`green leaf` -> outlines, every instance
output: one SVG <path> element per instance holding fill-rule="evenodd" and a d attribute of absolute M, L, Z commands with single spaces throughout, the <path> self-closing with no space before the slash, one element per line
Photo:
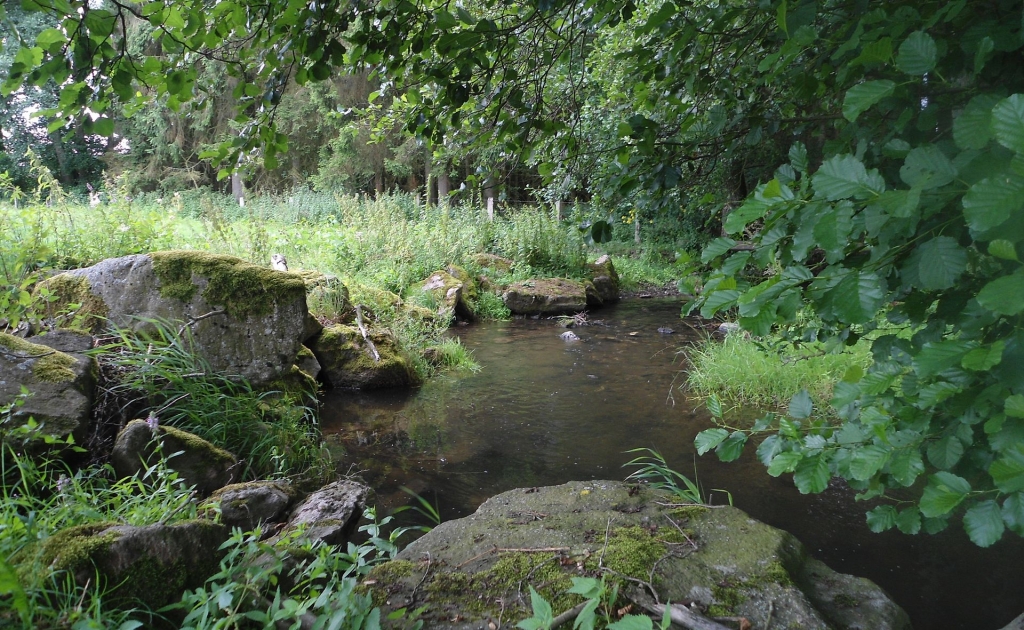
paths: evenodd
<path fill-rule="evenodd" d="M 885 191 L 885 182 L 876 169 L 868 171 L 860 160 L 852 155 L 845 154 L 834 156 L 824 162 L 819 170 L 811 177 L 816 197 L 822 197 L 831 201 L 850 198 L 866 199 L 880 194 Z"/>
<path fill-rule="evenodd" d="M 991 126 L 994 137 L 1000 144 L 1018 153 L 1024 153 L 1024 94 L 1014 94 L 996 104 L 992 110 Z"/>
<path fill-rule="evenodd" d="M 1018 492 L 1006 498 L 1003 504 L 1002 511 L 1003 520 L 1007 527 L 1019 535 L 1024 536 L 1024 492 Z"/>
<path fill-rule="evenodd" d="M 885 464 L 890 454 L 890 450 L 878 445 L 870 445 L 854 449 L 850 461 L 850 472 L 854 479 L 860 481 L 866 481 L 872 478 Z"/>
<path fill-rule="evenodd" d="M 778 435 L 770 435 L 757 447 L 756 454 L 760 462 L 766 466 L 770 466 L 775 457 L 781 453 L 782 443 Z"/>
<path fill-rule="evenodd" d="M 895 507 L 888 505 L 880 505 L 867 512 L 866 517 L 869 528 L 873 533 L 880 533 L 891 529 L 896 523 L 897 514 Z"/>
<path fill-rule="evenodd" d="M 945 185 L 953 181 L 957 174 L 957 170 L 952 163 L 940 149 L 934 145 L 926 145 L 915 148 L 909 152 L 900 171 L 901 180 L 913 187 L 919 185 L 922 190 L 934 189 Z"/>
<path fill-rule="evenodd" d="M 808 153 L 805 145 L 801 142 L 795 142 L 791 147 L 788 154 L 791 166 L 797 171 L 801 173 L 806 173 L 809 165 Z"/>
<path fill-rule="evenodd" d="M 845 249 L 849 242 L 849 237 L 853 227 L 853 208 L 851 202 L 841 202 L 823 213 L 813 228 L 813 234 L 818 243 L 826 253 L 826 262 L 835 263 L 844 258 Z"/>
<path fill-rule="evenodd" d="M 739 290 L 716 290 L 706 298 L 700 310 L 701 316 L 705 318 L 710 318 L 721 309 L 734 306 L 740 294 Z"/>
<path fill-rule="evenodd" d="M 28 599 L 17 573 L 13 567 L 7 563 L 4 559 L 0 558 L 0 596 L 5 596 L 10 597 L 9 603 L 20 616 L 28 628 L 29 620 L 30 612 Z"/>
<path fill-rule="evenodd" d="M 802 389 L 792 396 L 789 404 L 788 413 L 789 416 L 796 419 L 804 419 L 810 417 L 813 410 L 813 403 L 811 397 L 806 389 Z"/>
<path fill-rule="evenodd" d="M 988 471 L 996 486 L 1001 492 L 1008 493 L 1024 491 L 1024 446 L 1019 445 L 1004 452 L 1002 457 L 993 462 L 989 467 Z"/>
<path fill-rule="evenodd" d="M 741 206 L 729 212 L 723 225 L 723 228 L 727 234 L 733 234 L 741 232 L 751 221 L 762 218 L 770 206 L 766 203 L 749 197 L 746 202 Z"/>
<path fill-rule="evenodd" d="M 829 296 L 837 317 L 844 323 L 853 324 L 863 323 L 873 319 L 884 302 L 884 296 L 881 279 L 873 272 L 854 271 L 849 273 L 833 288 L 829 292 Z"/>
<path fill-rule="evenodd" d="M 960 504 L 971 490 L 970 484 L 963 478 L 948 472 L 939 472 L 930 476 L 920 502 L 920 507 L 922 514 L 928 517 L 941 517 L 951 512 L 956 506 Z"/>
<path fill-rule="evenodd" d="M 101 117 L 93 121 L 93 133 L 101 136 L 108 137 L 112 136 L 114 132 L 114 122 L 111 118 Z"/>
<path fill-rule="evenodd" d="M 903 41 L 898 50 L 896 58 L 896 66 L 905 73 L 912 75 L 923 75 L 929 72 L 935 67 L 938 54 L 937 45 L 931 36 L 921 30 L 911 34 Z"/>
<path fill-rule="evenodd" d="M 816 455 L 801 460 L 797 465 L 794 477 L 794 481 L 800 493 L 805 494 L 822 492 L 827 488 L 830 474 L 827 458 L 823 455 Z"/>
<path fill-rule="evenodd" d="M 729 462 L 734 461 L 740 457 L 743 448 L 747 440 L 746 434 L 740 431 L 734 431 L 727 439 L 719 444 L 716 449 L 716 453 L 719 459 L 724 462 Z"/>
<path fill-rule="evenodd" d="M 650 617 L 639 615 L 625 615 L 619 620 L 607 626 L 607 630 L 653 630 L 653 622 Z"/>
<path fill-rule="evenodd" d="M 36 40 L 37 46 L 43 49 L 49 49 L 50 46 L 54 44 L 63 43 L 67 41 L 66 35 L 60 30 L 52 28 L 49 28 L 42 31 L 37 35 Z"/>
<path fill-rule="evenodd" d="M 964 453 L 964 447 L 961 441 L 955 435 L 947 435 L 940 439 L 930 444 L 927 451 L 929 461 L 938 468 L 942 470 L 947 470 L 951 468 L 960 460 Z"/>
<path fill-rule="evenodd" d="M 1005 348 L 1005 343 L 1002 339 L 997 341 L 988 346 L 984 346 L 970 351 L 963 358 L 961 362 L 962 367 L 969 370 L 976 371 L 987 371 L 1001 362 L 1003 352 Z"/>
<path fill-rule="evenodd" d="M 696 437 L 694 443 L 699 455 L 703 455 L 716 447 L 729 436 L 729 432 L 725 429 L 719 428 L 714 428 L 699 432 Z"/>
<path fill-rule="evenodd" d="M 973 543 L 981 547 L 989 547 L 1001 538 L 1005 530 L 1003 519 L 999 507 L 994 500 L 985 500 L 969 508 L 964 516 L 964 527 Z"/>
<path fill-rule="evenodd" d="M 738 243 L 735 240 L 730 238 L 721 237 L 713 240 L 707 244 L 702 252 L 701 259 L 703 263 L 707 263 L 719 256 L 727 252 Z"/>
<path fill-rule="evenodd" d="M 595 221 L 591 227 L 591 237 L 595 243 L 606 243 L 612 241 L 612 226 L 606 221 Z"/>
<path fill-rule="evenodd" d="M 983 179 L 972 185 L 963 198 L 964 216 L 970 228 L 976 231 L 985 231 L 1000 226 L 1014 213 L 1024 207 L 1024 178 L 1009 173 Z"/>
<path fill-rule="evenodd" d="M 1024 310 L 1024 271 L 1019 271 L 1011 275 L 999 278 L 986 284 L 978 294 L 977 299 L 982 306 L 991 311 L 1005 315 L 1016 315 Z"/>
<path fill-rule="evenodd" d="M 988 253 L 997 258 L 1008 260 L 1019 261 L 1014 243 L 1005 239 L 995 239 L 988 244 Z"/>
<path fill-rule="evenodd" d="M 550 177 L 555 169 L 555 165 L 550 162 L 541 162 L 537 167 L 539 175 L 543 177 Z"/>
<path fill-rule="evenodd" d="M 1004 411 L 1007 416 L 1017 418 L 1024 418 L 1024 395 L 1018 394 L 1007 397 L 1007 398 L 1004 404 Z"/>
<path fill-rule="evenodd" d="M 955 285 L 957 281 L 966 268 L 967 262 L 967 251 L 959 245 L 955 239 L 944 236 L 939 236 L 922 244 L 919 249 L 920 259 L 918 273 L 921 288 L 928 290 L 934 290 L 947 289 Z"/>
<path fill-rule="evenodd" d="M 786 451 L 777 454 L 772 458 L 767 471 L 770 476 L 777 477 L 784 473 L 793 472 L 804 457 L 800 452 L 792 451 Z"/>
<path fill-rule="evenodd" d="M 914 358 L 914 369 L 919 377 L 924 378 L 934 375 L 960 363 L 964 355 L 973 348 L 973 343 L 957 339 L 949 339 L 942 341 L 925 343 L 920 351 Z"/>
<path fill-rule="evenodd" d="M 996 96 L 989 94 L 982 94 L 971 99 L 962 112 L 953 122 L 953 137 L 956 144 L 959 148 L 965 150 L 974 149 L 979 150 L 985 147 L 992 137 L 991 122 L 992 109 L 999 100 Z"/>
<path fill-rule="evenodd" d="M 851 122 L 855 122 L 859 115 L 882 99 L 892 95 L 896 84 L 888 80 L 873 80 L 859 84 L 849 89 L 845 96 L 842 111 L 844 117 Z"/>
<path fill-rule="evenodd" d="M 900 511 L 895 520 L 896 527 L 903 533 L 910 535 L 919 534 L 922 524 L 920 510 L 916 507 L 910 507 Z"/>

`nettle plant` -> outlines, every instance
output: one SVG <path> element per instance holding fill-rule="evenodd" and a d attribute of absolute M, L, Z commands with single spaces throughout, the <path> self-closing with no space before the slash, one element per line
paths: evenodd
<path fill-rule="evenodd" d="M 756 453 L 774 477 L 791 472 L 801 493 L 822 492 L 832 477 L 844 478 L 861 499 L 883 499 L 866 516 L 873 531 L 938 532 L 960 515 L 972 542 L 989 547 L 1008 530 L 1024 536 L 1024 253 L 1024 74 L 1020 4 L 958 2 L 887 5 L 861 14 L 832 46 L 827 66 L 834 73 L 836 90 L 819 103 L 836 121 L 825 137 L 793 143 L 786 163 L 723 221 L 726 235 L 704 249 L 702 260 L 714 266 L 693 306 L 706 318 L 734 308 L 743 328 L 758 336 L 777 330 L 795 341 L 825 341 L 837 347 L 869 339 L 874 360 L 867 370 L 852 367 L 834 391 L 838 422 L 815 418 L 807 392 L 796 393 L 786 415 L 769 414 L 748 428 L 729 427 L 716 400 L 711 406 L 721 426 L 700 433 L 695 442 L 701 455 L 714 449 L 722 460 L 738 459 L 746 443 L 762 438 Z M 749 240 L 753 250 L 739 251 L 737 239 Z"/>

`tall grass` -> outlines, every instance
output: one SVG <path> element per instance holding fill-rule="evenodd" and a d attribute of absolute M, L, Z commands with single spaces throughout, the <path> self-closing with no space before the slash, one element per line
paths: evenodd
<path fill-rule="evenodd" d="M 715 393 L 724 403 L 768 410 L 786 408 L 793 394 L 804 388 L 810 393 L 816 409 L 827 410 L 836 384 L 852 366 L 866 367 L 870 362 L 870 351 L 866 344 L 858 344 L 839 353 L 827 353 L 819 346 L 807 345 L 796 348 L 791 345 L 770 349 L 756 340 L 733 333 L 721 341 L 707 340 L 683 350 L 688 364 L 685 387 L 693 396 L 706 397 Z"/>
<path fill-rule="evenodd" d="M 242 378 L 215 372 L 196 352 L 186 328 L 180 331 L 167 321 L 151 320 L 151 333 L 141 337 L 122 331 L 114 342 L 103 347 L 99 358 L 112 367 L 106 372 L 117 375 L 117 382 L 109 387 L 118 398 L 129 401 L 160 422 L 192 433 L 236 455 L 241 461 L 242 477 L 246 479 L 268 479 L 299 475 L 319 481 L 326 479 L 330 472 L 329 458 L 322 446 L 314 410 L 302 404 L 302 394 L 294 398 L 276 399 L 277 392 L 260 392 Z"/>

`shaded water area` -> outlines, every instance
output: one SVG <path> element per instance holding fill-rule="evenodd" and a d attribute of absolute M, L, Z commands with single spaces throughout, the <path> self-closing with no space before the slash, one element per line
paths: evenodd
<path fill-rule="evenodd" d="M 864 504 L 853 502 L 853 492 L 838 482 L 819 495 L 800 495 L 789 476 L 770 478 L 749 445 L 742 460 L 724 465 L 712 455 L 698 458 L 692 443 L 697 432 L 711 425 L 708 415 L 678 389 L 686 363 L 676 351 L 701 337 L 679 318 L 679 303 L 668 299 L 630 300 L 590 315 L 604 323 L 575 329 L 582 341 L 567 343 L 558 337 L 565 330 L 549 319 L 476 324 L 456 331 L 482 367 L 480 373 L 438 377 L 412 393 L 337 393 L 325 401 L 322 427 L 330 440 L 342 447 L 378 493 L 378 507 L 393 508 L 410 502 L 399 486 L 407 486 L 438 506 L 444 520 L 470 515 L 486 498 L 513 488 L 558 484 L 571 480 L 622 479 L 629 472 L 621 466 L 634 457 L 627 449 L 646 447 L 658 449 L 676 470 L 696 475 L 704 489 L 727 489 L 736 505 L 758 519 L 795 534 L 813 555 L 839 571 L 867 577 L 881 585 L 908 611 L 917 629 L 999 628 L 1024 611 L 1024 541 L 1010 534 L 989 550 L 970 544 L 958 522 L 939 535 L 872 534 L 865 525 Z M 726 502 L 725 494 L 712 492 L 715 503 Z M 662 326 L 676 329 L 671 336 L 657 332 Z"/>

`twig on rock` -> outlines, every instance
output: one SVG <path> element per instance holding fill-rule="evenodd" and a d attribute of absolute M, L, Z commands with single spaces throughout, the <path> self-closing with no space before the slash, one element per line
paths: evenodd
<path fill-rule="evenodd" d="M 361 305 L 357 304 L 355 307 L 356 319 L 357 326 L 360 332 L 371 351 L 375 362 L 380 362 L 380 356 L 374 344 L 370 338 L 366 329 L 363 323 L 362 311 L 361 310 Z"/>

